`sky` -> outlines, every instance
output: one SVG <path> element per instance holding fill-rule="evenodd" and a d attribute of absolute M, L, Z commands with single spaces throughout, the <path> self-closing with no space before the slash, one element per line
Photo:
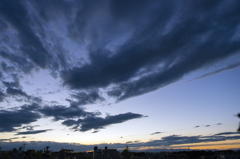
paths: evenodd
<path fill-rule="evenodd" d="M 100 148 L 108 147 L 121 150 L 128 146 L 130 150 L 141 151 L 148 151 L 196 149 L 235 149 L 240 147 L 239 119 L 237 115 L 240 111 L 240 12 L 240 1 L 236 0 L 221 1 L 191 0 L 168 1 L 158 0 L 120 0 L 52 0 L 32 1 L 28 0 L 16 1 L 10 0 L 6 1 L 2 0 L 0 4 L 0 129 L 0 146 L 2 150 L 10 150 L 26 144 L 25 149 L 34 149 L 39 150 L 49 146 L 51 151 L 58 151 L 62 148 L 84 151 L 93 150 L 94 145 Z"/>

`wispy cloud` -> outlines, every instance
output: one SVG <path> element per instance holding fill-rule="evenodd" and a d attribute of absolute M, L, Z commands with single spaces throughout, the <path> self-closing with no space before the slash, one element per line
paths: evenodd
<path fill-rule="evenodd" d="M 154 135 L 162 133 L 163 132 L 155 132 L 150 135 Z"/>
<path fill-rule="evenodd" d="M 36 134 L 43 133 L 51 130 L 53 129 L 48 129 L 46 130 L 34 130 L 22 132 L 18 132 L 17 134 L 14 135 L 23 135 Z"/>
<path fill-rule="evenodd" d="M 205 77 L 213 75 L 219 73 L 223 71 L 229 70 L 240 66 L 240 62 L 236 62 L 236 63 L 231 64 L 223 68 L 217 70 L 203 75 L 195 78 L 191 80 L 190 80 L 186 82 L 190 82 L 194 80 L 205 78 Z"/>

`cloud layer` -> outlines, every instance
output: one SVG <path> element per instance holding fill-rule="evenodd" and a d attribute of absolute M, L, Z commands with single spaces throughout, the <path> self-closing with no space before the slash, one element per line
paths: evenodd
<path fill-rule="evenodd" d="M 239 133 L 235 132 L 223 132 L 217 134 L 206 136 L 200 136 L 202 135 L 195 136 L 191 136 L 173 135 L 165 136 L 158 140 L 151 140 L 146 142 L 136 141 L 138 142 L 132 141 L 131 141 L 124 143 L 103 143 L 95 145 L 87 145 L 72 143 L 60 143 L 54 142 L 40 141 L 38 142 L 34 141 L 28 142 L 26 147 L 29 149 L 33 148 L 37 150 L 43 149 L 46 145 L 50 146 L 50 150 L 53 151 L 59 151 L 61 148 L 72 149 L 76 151 L 88 151 L 93 150 L 94 146 L 98 146 L 99 148 L 103 148 L 107 146 L 112 149 L 124 149 L 127 145 L 130 149 L 141 150 L 142 147 L 145 150 L 151 151 L 151 149 L 155 149 L 154 150 L 158 149 L 158 151 L 163 150 L 165 147 L 165 151 L 167 150 L 166 148 L 185 148 L 189 146 L 190 146 L 193 150 L 195 146 L 197 147 L 201 144 L 203 147 L 205 142 L 206 146 L 210 141 L 214 146 L 214 144 L 218 145 L 217 141 L 235 141 L 239 139 L 240 139 L 240 137 Z M 3 148 L 3 150 L 6 150 L 14 148 L 19 147 L 24 143 L 21 142 L 1 142 L 1 144 Z M 14 140 L 13 138 L 10 140 Z M 9 139 L 5 139 L 3 140 L 7 140 Z"/>
<path fill-rule="evenodd" d="M 0 120 L 2 121 L 0 124 L 0 132 L 9 132 L 17 130 L 14 128 L 16 127 L 21 127 L 23 123 L 24 124 L 29 124 L 32 122 L 38 121 L 36 120 L 42 117 L 41 116 L 39 113 L 29 110 L 30 107 L 35 107 L 34 105 L 28 106 L 23 106 L 22 109 L 18 110 L 12 110 L 14 111 L 8 110 L 0 110 Z"/>
<path fill-rule="evenodd" d="M 83 108 L 73 105 L 67 107 L 59 105 L 53 106 L 42 106 L 35 103 L 31 105 L 22 105 L 19 109 L 15 110 L 0 110 L 0 119 L 5 122 L 1 122 L 0 127 L 0 132 L 10 132 L 18 130 L 14 127 L 20 127 L 25 124 L 26 125 L 36 121 L 42 117 L 53 117 L 55 121 L 62 120 L 62 124 L 70 128 L 75 131 L 80 131 L 85 132 L 93 129 L 95 133 L 105 128 L 110 125 L 115 124 L 122 123 L 134 119 L 146 117 L 140 114 L 132 113 L 130 112 L 122 114 L 114 115 L 108 115 L 105 117 L 100 117 L 101 113 L 97 111 L 98 112 L 86 112 Z M 33 126 L 23 126 L 21 129 L 31 130 L 29 131 L 19 132 L 15 135 L 36 134 L 46 132 L 50 130 L 33 130 Z"/>

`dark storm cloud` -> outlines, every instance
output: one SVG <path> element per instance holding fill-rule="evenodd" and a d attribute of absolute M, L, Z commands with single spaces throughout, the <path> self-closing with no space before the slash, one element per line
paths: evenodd
<path fill-rule="evenodd" d="M 26 99 L 30 102 L 37 103 L 35 102 L 40 103 L 42 102 L 42 98 L 41 97 L 37 97 L 35 96 L 29 95 L 25 92 L 22 90 L 22 86 L 20 85 L 19 80 L 16 74 L 11 74 L 11 77 L 12 75 L 14 81 L 2 81 L 3 84 L 6 88 L 6 93 L 8 94 L 4 96 L 6 97 L 8 95 L 22 97 L 21 99 L 16 99 L 19 100 L 25 100 L 23 99 L 24 98 Z M 1 98 L 1 93 L 0 96 Z"/>
<path fill-rule="evenodd" d="M 150 1 L 122 1 L 106 0 L 94 2 L 90 1 L 47 1 L 43 3 L 31 1 L 0 1 L 0 25 L 3 45 L 0 46 L 0 56 L 6 61 L 1 63 L 3 70 L 10 70 L 28 73 L 36 69 L 50 69 L 50 74 L 57 78 L 59 73 L 64 85 L 79 91 L 74 96 L 79 97 L 79 104 L 89 104 L 103 99 L 100 95 L 99 88 L 107 88 L 106 93 L 120 101 L 156 90 L 180 79 L 189 73 L 212 65 L 220 61 L 239 53 L 239 24 L 240 15 L 238 14 L 240 2 L 236 0 L 211 2 L 199 1 Z M 86 62 L 68 57 L 71 44 L 76 44 L 85 49 L 88 57 L 84 57 Z M 201 78 L 237 67 L 240 61 L 233 63 L 229 62 L 228 66 L 200 77 Z M 66 31 L 61 35 L 52 33 L 59 28 Z M 74 54 L 78 54 L 83 51 L 74 49 Z M 67 40 L 67 46 L 62 42 Z M 53 25 L 57 25 L 51 30 Z"/>
<path fill-rule="evenodd" d="M 26 97 L 28 97 L 28 95 L 20 89 L 8 88 L 7 88 L 6 92 L 7 90 L 7 94 L 12 95 L 18 95 Z"/>
<path fill-rule="evenodd" d="M 1 122 L 0 123 L 0 132 L 11 132 L 16 130 L 15 126 L 16 127 L 20 127 L 23 124 L 29 124 L 29 123 L 37 121 L 41 116 L 39 113 L 31 111 L 37 106 L 31 105 L 26 105 L 22 108 L 24 109 L 8 111 L 9 110 L 0 110 L 0 121 L 3 121 Z"/>
<path fill-rule="evenodd" d="M 220 61 L 237 53 L 240 49 L 239 42 L 239 38 L 234 37 L 238 29 L 240 17 L 238 13 L 240 5 L 238 1 L 227 2 L 219 1 L 210 5 L 200 1 L 194 1 L 186 3 L 160 2 L 149 1 L 144 4 L 133 1 L 129 2 L 121 2 L 123 8 L 114 9 L 117 5 L 113 5 L 117 2 L 111 2 L 109 7 L 112 14 L 110 18 L 113 21 L 117 21 L 116 25 L 122 24 L 129 28 L 124 31 L 131 30 L 133 26 L 137 27 L 125 43 L 119 45 L 113 52 L 105 46 L 111 42 L 99 45 L 98 41 L 90 39 L 92 45 L 89 45 L 89 56 L 90 62 L 80 67 L 76 67 L 62 72 L 62 76 L 65 85 L 69 85 L 73 89 L 82 89 L 106 87 L 112 84 L 116 84 L 116 87 L 109 91 L 108 94 L 118 98 L 118 100 L 123 100 L 128 98 L 146 93 L 167 85 L 180 79 L 185 75 L 193 71 L 209 66 L 218 61 Z M 77 26 L 81 24 L 82 29 L 78 30 L 76 36 L 84 35 L 85 28 L 91 24 L 91 19 L 84 19 L 88 13 L 85 9 L 77 15 L 74 24 Z M 95 30 L 97 40 L 102 37 L 109 39 L 108 34 L 101 26 Z M 117 32 L 117 27 L 114 22 L 110 24 L 104 21 L 102 25 Z M 146 21 L 140 20 L 138 17 L 145 17 Z M 131 5 L 135 6 L 133 11 Z M 223 6 L 228 5 L 228 8 Z M 136 17 L 136 19 L 130 19 Z"/>
<path fill-rule="evenodd" d="M 9 66 L 4 62 L 1 62 L 1 67 L 4 72 L 13 72 L 15 69 L 15 67 Z"/>
<path fill-rule="evenodd" d="M 3 59 L 7 59 L 7 60 L 11 61 L 11 63 L 17 67 L 14 68 L 18 68 L 25 73 L 29 73 L 33 68 L 35 68 L 34 64 L 30 61 L 29 61 L 24 57 L 22 57 L 22 56 L 7 52 L 8 51 L 2 51 L 1 50 L 0 55 Z"/>
<path fill-rule="evenodd" d="M 35 102 L 40 103 L 42 102 L 42 98 L 41 97 L 37 97 L 35 96 L 29 95 L 21 89 L 23 89 L 23 88 L 20 84 L 18 75 L 16 74 L 10 74 L 9 76 L 13 79 L 10 81 L 3 80 L 2 83 L 4 87 L 5 85 L 6 89 L 6 93 L 8 94 L 4 94 L 3 93 L 4 97 L 8 97 L 9 95 L 13 97 L 18 96 L 16 97 L 20 97 L 20 99 L 15 99 L 19 101 L 24 101 L 22 100 L 27 99 L 27 101 L 35 103 Z M 4 100 L 3 99 L 2 97 L 1 99 L 1 92 L 0 95 L 0 99 Z"/>
<path fill-rule="evenodd" d="M 73 120 L 66 120 L 61 124 L 68 126 L 74 126 L 72 129 L 76 131 L 80 131 L 84 132 L 92 129 L 99 130 L 99 129 L 103 129 L 107 126 L 114 124 L 122 123 L 126 121 L 138 118 L 143 118 L 144 116 L 140 114 L 136 114 L 129 112 L 128 113 L 115 115 L 108 115 L 104 118 L 96 116 L 87 116 L 87 117 L 83 119 Z"/>
<path fill-rule="evenodd" d="M 87 112 L 82 108 L 77 106 L 73 106 L 67 107 L 59 105 L 57 107 L 57 105 L 55 106 L 45 106 L 38 110 L 40 113 L 44 114 L 45 117 L 54 117 L 54 119 L 55 121 L 64 119 L 73 118 L 86 117 L 88 115 L 94 115 L 94 113 L 88 112 Z"/>
<path fill-rule="evenodd" d="M 150 135 L 154 135 L 162 133 L 163 132 L 155 132 Z"/>
<path fill-rule="evenodd" d="M 30 59 L 36 64 L 41 67 L 44 68 L 48 65 L 48 59 L 52 58 L 47 52 L 43 46 L 42 42 L 41 41 L 35 34 L 33 30 L 30 26 L 31 20 L 28 14 L 28 12 L 24 3 L 24 1 L 2 1 L 0 6 L 0 12 L 3 17 L 7 22 L 11 24 L 11 26 L 15 28 L 19 35 L 19 37 L 24 45 L 21 47 L 21 51 Z"/>
<path fill-rule="evenodd" d="M 3 80 L 2 82 L 5 87 L 10 88 L 14 88 L 21 89 L 22 88 L 20 84 L 18 74 L 13 73 L 8 75 L 10 76 L 12 80 L 11 81 L 7 81 Z"/>
<path fill-rule="evenodd" d="M 25 92 L 20 89 L 11 88 L 7 88 L 6 92 L 7 92 L 8 95 L 15 96 L 19 96 L 23 97 L 27 99 L 27 101 L 35 103 L 41 103 L 42 101 L 41 97 L 37 97 L 29 95 Z M 22 100 L 24 99 L 17 99 L 21 101 Z"/>
<path fill-rule="evenodd" d="M 56 19 L 63 19 L 61 20 L 67 19 L 71 19 L 71 17 L 70 15 L 75 11 L 73 10 L 76 5 L 78 6 L 81 2 L 79 1 L 72 1 L 74 2 L 68 1 L 47 1 L 45 0 L 44 3 L 40 2 L 41 1 L 36 1 L 34 2 L 37 7 L 36 10 L 38 13 L 39 17 L 41 17 L 44 21 L 45 23 L 50 22 Z M 57 13 L 59 14 L 56 14 Z"/>
<path fill-rule="evenodd" d="M 100 95 L 99 91 L 95 90 L 88 90 L 88 92 L 79 92 L 72 94 L 71 93 L 71 97 L 75 98 L 75 100 L 76 98 L 78 102 L 76 102 L 80 105 L 92 104 L 96 102 L 97 101 L 102 101 L 105 99 L 101 96 Z"/>
<path fill-rule="evenodd" d="M 20 109 L 23 111 L 35 111 L 39 109 L 40 107 L 41 106 L 36 103 L 31 103 L 33 104 L 26 104 L 21 106 Z"/>
<path fill-rule="evenodd" d="M 113 124 L 122 123 L 133 119 L 146 117 L 140 114 L 129 113 L 114 115 L 115 116 L 107 115 L 105 118 L 99 117 L 102 114 L 98 111 L 92 112 L 88 112 L 83 109 L 85 108 L 80 107 L 78 103 L 71 101 L 70 106 L 68 107 L 60 105 L 48 106 L 42 106 L 36 103 L 28 104 L 23 105 L 18 108 L 15 108 L 11 110 L 0 110 L 0 120 L 5 122 L 0 122 L 0 132 L 10 132 L 15 131 L 18 129 L 15 127 L 21 127 L 19 129 L 25 129 L 29 131 L 23 132 L 18 132 L 17 135 L 30 134 L 35 134 L 45 132 L 50 130 L 33 130 L 34 127 L 39 126 L 37 125 L 34 126 L 28 125 L 21 126 L 24 124 L 29 124 L 36 121 L 44 116 L 45 117 L 53 117 L 55 121 L 64 120 L 62 124 L 69 127 L 75 131 L 82 131 L 84 132 L 89 130 L 94 129 L 93 133 L 97 133 L 101 129 L 105 128 L 105 127 Z"/>
<path fill-rule="evenodd" d="M 62 53 L 67 51 L 62 47 L 57 38 L 52 38 L 49 42 L 48 37 L 45 31 L 46 31 L 44 25 L 47 23 L 43 23 L 42 18 L 37 12 L 42 9 L 40 3 L 38 4 L 34 2 L 23 1 L 19 2 L 13 1 L 2 1 L 0 4 L 0 13 L 2 21 L 6 22 L 7 26 L 16 33 L 13 41 L 12 37 L 8 32 L 1 32 L 4 38 L 2 41 L 4 45 L 1 46 L 0 56 L 9 61 L 20 69 L 25 73 L 30 73 L 34 69 L 43 68 L 43 69 L 47 68 L 51 70 L 51 75 L 56 77 L 56 71 L 60 68 L 66 66 L 65 54 Z M 54 44 L 50 43 L 54 40 Z M 6 44 L 10 47 L 5 47 Z M 15 52 L 11 52 L 12 49 Z"/>
<path fill-rule="evenodd" d="M 1 82 L 7 87 L 11 88 L 14 87 L 19 88 L 20 86 L 20 85 L 19 81 L 10 82 L 6 81 Z"/>
<path fill-rule="evenodd" d="M 2 102 L 6 96 L 3 92 L 0 91 L 0 102 Z"/>
<path fill-rule="evenodd" d="M 46 130 L 35 130 L 23 132 L 19 132 L 16 134 L 14 135 L 26 135 L 33 134 L 37 134 L 49 131 L 52 129 L 48 129 Z"/>
<path fill-rule="evenodd" d="M 1 32 L 5 31 L 8 27 L 8 26 L 4 21 L 0 20 L 0 32 Z"/>
<path fill-rule="evenodd" d="M 3 85 L 6 89 L 6 94 L 4 94 L 4 96 L 5 98 L 10 96 L 15 97 L 15 96 L 20 97 L 20 99 L 16 99 L 16 100 L 21 101 L 25 99 L 30 100 L 30 99 L 35 100 L 37 100 L 38 97 L 34 97 L 29 95 L 25 92 L 22 90 L 22 86 L 20 84 L 19 79 L 19 75 L 14 73 L 10 74 L 7 76 L 12 78 L 11 79 L 10 81 L 5 80 L 5 79 L 1 81 Z"/>

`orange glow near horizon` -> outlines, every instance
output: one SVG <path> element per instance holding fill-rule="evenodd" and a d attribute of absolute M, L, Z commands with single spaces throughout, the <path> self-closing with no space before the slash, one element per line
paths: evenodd
<path fill-rule="evenodd" d="M 177 145 L 172 147 L 174 147 L 173 149 L 183 148 L 184 149 L 188 149 L 188 146 L 190 150 L 193 149 L 198 149 L 202 150 L 209 149 L 216 149 L 220 150 L 227 149 L 239 149 L 240 147 L 240 140 L 233 140 L 235 141 L 228 140 L 228 141 L 213 142 L 205 143 L 191 144 Z"/>
<path fill-rule="evenodd" d="M 229 141 L 213 142 L 205 143 L 201 143 L 185 144 L 181 145 L 163 146 L 145 147 L 141 147 L 139 148 L 135 147 L 131 147 L 129 148 L 130 152 L 132 150 L 147 151 L 153 149 L 184 149 L 197 150 L 203 150 L 212 149 L 219 150 L 236 149 L 240 149 L 240 138 L 239 140 Z"/>

